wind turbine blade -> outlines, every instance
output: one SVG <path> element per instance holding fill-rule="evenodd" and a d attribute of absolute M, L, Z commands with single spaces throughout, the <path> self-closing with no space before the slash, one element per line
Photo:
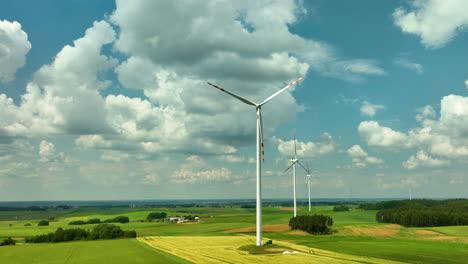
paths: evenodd
<path fill-rule="evenodd" d="M 297 156 L 297 142 L 296 144 L 297 141 L 295 135 L 294 137 L 294 153 L 296 158 Z"/>
<path fill-rule="evenodd" d="M 260 128 L 259 126 L 260 132 L 260 142 L 261 146 L 262 160 L 264 163 L 264 148 L 263 131 L 263 123 L 261 111 L 261 107 L 259 107 L 258 116 L 260 124 Z"/>
<path fill-rule="evenodd" d="M 253 102 L 240 96 L 234 94 L 216 85 L 212 84 L 208 82 L 208 84 L 232 96 L 245 103 L 251 105 L 256 106 L 258 105 Z"/>
<path fill-rule="evenodd" d="M 304 167 L 299 161 L 295 161 L 309 174 L 310 174 L 309 170 Z"/>
<path fill-rule="evenodd" d="M 296 162 L 296 161 L 292 163 L 283 173 L 288 171 Z"/>
<path fill-rule="evenodd" d="M 287 86 L 278 91 L 266 99 L 261 103 L 258 105 L 263 105 L 287 89 L 292 86 L 299 81 L 303 79 L 304 76 L 301 76 L 300 78 L 287 85 Z"/>

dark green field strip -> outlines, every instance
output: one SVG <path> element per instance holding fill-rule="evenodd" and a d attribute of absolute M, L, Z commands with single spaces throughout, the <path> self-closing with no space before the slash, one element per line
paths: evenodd
<path fill-rule="evenodd" d="M 270 233 L 268 237 L 272 238 L 288 240 L 314 248 L 316 248 L 354 255 L 372 257 L 410 263 L 424 264 L 428 263 L 441 264 L 439 263 L 450 264 L 463 264 L 468 263 L 468 245 L 464 243 L 442 242 L 385 238 L 359 237 L 314 236 L 289 236 L 280 234 L 276 235 Z"/>
<path fill-rule="evenodd" d="M 134 239 L 119 239 L 115 240 L 87 241 L 68 242 L 48 244 L 26 244 L 0 247 L 0 263 L 13 263 L 17 264 L 36 263 L 52 264 L 75 263 L 87 264 L 102 263 L 125 264 L 129 263 L 136 264 L 162 263 L 175 264 L 182 263 L 180 264 L 192 263 L 178 257 L 157 249 L 151 247 Z"/>

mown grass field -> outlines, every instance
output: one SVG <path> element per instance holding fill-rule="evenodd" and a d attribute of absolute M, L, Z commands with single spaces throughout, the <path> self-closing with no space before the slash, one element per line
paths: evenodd
<path fill-rule="evenodd" d="M 67 263 L 86 264 L 105 263 L 122 264 L 133 263 L 137 264 L 156 263 L 179 263 L 184 264 L 189 262 L 166 252 L 150 247 L 134 239 L 118 239 L 116 240 L 88 241 L 80 241 L 60 243 L 28 244 L 24 244 L 13 246 L 6 246 L 0 247 L 0 263 L 29 263 L 60 264 Z"/>
<path fill-rule="evenodd" d="M 42 252 L 36 263 L 64 263 L 70 254 L 66 253 L 73 251 L 76 262 L 69 263 L 87 263 L 88 260 L 100 262 L 92 257 L 103 257 L 107 252 L 123 254 L 118 263 L 156 263 L 143 261 L 150 259 L 163 259 L 167 263 L 178 263 L 183 260 L 173 256 L 181 257 L 197 244 L 204 245 L 212 254 L 231 255 L 240 258 L 232 263 L 262 263 L 263 259 L 267 262 L 289 263 L 283 260 L 300 259 L 304 263 L 324 263 L 331 258 L 333 263 L 347 263 L 352 260 L 368 263 L 391 263 L 392 261 L 404 263 L 468 263 L 468 226 L 423 228 L 406 228 L 396 225 L 381 224 L 375 221 L 376 211 L 366 211 L 356 210 L 340 212 L 333 212 L 331 206 L 313 207 L 313 213 L 327 214 L 334 219 L 334 234 L 318 236 L 290 230 L 287 225 L 293 213 L 290 208 L 263 208 L 264 237 L 272 239 L 275 244 L 288 243 L 294 247 L 300 248 L 307 254 L 299 256 L 266 255 L 253 257 L 247 253 L 236 250 L 244 243 L 253 244 L 255 233 L 255 209 L 234 207 L 218 208 L 168 208 L 146 209 L 123 208 L 101 209 L 90 208 L 45 212 L 0 212 L 0 216 L 11 220 L 0 221 L 0 238 L 10 236 L 20 240 L 25 237 L 55 231 L 58 227 L 69 228 L 93 228 L 95 225 L 69 226 L 69 221 L 97 218 L 103 220 L 122 215 L 129 216 L 131 223 L 119 224 L 124 230 L 136 230 L 140 241 L 130 239 L 99 241 L 68 242 L 53 244 L 26 244 L 14 246 L 0 247 L 0 263 L 34 263 L 30 258 L 39 256 L 37 252 Z M 169 216 L 196 215 L 202 217 L 199 223 L 187 223 L 179 224 L 163 222 L 142 222 L 150 212 L 166 212 Z M 37 221 L 51 216 L 56 218 L 48 226 L 38 228 Z M 141 261 L 127 261 L 134 255 L 142 255 Z M 197 260 L 195 252 L 190 261 L 198 263 L 211 263 Z M 307 207 L 301 207 L 298 214 L 307 214 Z M 15 262 L 11 262 L 13 256 L 21 253 L 25 258 L 15 258 Z M 314 259 L 307 255 L 309 249 L 316 253 Z M 55 254 L 62 262 L 47 258 Z M 198 247 L 197 252 L 206 250 Z M 32 226 L 23 226 L 28 222 Z M 335 258 L 326 255 L 335 254 Z M 94 251 L 90 248 L 100 248 Z M 320 258 L 317 252 L 322 252 Z M 315 262 L 318 258 L 322 262 Z"/>

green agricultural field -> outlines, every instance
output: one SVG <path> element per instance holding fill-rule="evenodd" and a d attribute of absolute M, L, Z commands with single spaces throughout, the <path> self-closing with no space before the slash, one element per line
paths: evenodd
<path fill-rule="evenodd" d="M 62 243 L 30 244 L 22 244 L 14 246 L 8 246 L 0 247 L 0 263 L 12 263 L 19 264 L 38 263 L 51 264 L 76 263 L 82 264 L 109 263 L 110 259 L 115 264 L 124 264 L 133 263 L 137 264 L 152 263 L 190 263 L 190 262 L 165 252 L 148 246 L 134 239 L 119 239 L 115 240 L 89 241 L 66 242 Z"/>
<path fill-rule="evenodd" d="M 53 232 L 59 227 L 66 228 L 80 228 L 91 229 L 95 225 L 68 226 L 69 221 L 97 218 L 103 220 L 122 215 L 130 218 L 131 223 L 119 224 L 123 230 L 135 230 L 141 242 L 134 240 L 85 241 L 50 244 L 25 244 L 14 246 L 0 247 L 0 263 L 9 263 L 2 260 L 24 251 L 25 257 L 33 256 L 38 252 L 44 252 L 44 256 L 57 250 L 61 259 L 68 256 L 66 252 L 75 252 L 76 263 L 86 263 L 84 251 L 89 247 L 99 246 L 107 254 L 107 247 L 119 249 L 117 253 L 132 256 L 137 253 L 149 258 L 164 259 L 167 264 L 181 259 L 171 259 L 172 254 L 180 255 L 182 251 L 175 253 L 165 247 L 177 240 L 175 246 L 184 244 L 191 239 L 203 243 L 216 240 L 222 250 L 224 241 L 232 241 L 231 251 L 238 255 L 244 253 L 237 251 L 237 245 L 242 246 L 243 241 L 254 241 L 255 231 L 255 209 L 234 207 L 218 208 L 195 207 L 197 208 L 159 208 L 155 209 L 117 208 L 108 209 L 82 208 L 60 212 L 48 226 L 37 227 L 37 223 L 41 218 L 27 212 L 8 212 L 8 218 L 22 213 L 20 220 L 0 221 L 0 239 L 10 236 L 21 241 L 23 237 Z M 320 252 L 345 256 L 344 264 L 353 258 L 369 263 L 376 263 L 377 260 L 383 263 L 390 263 L 394 261 L 402 263 L 468 263 L 468 226 L 421 228 L 406 228 L 398 225 L 378 223 L 374 220 L 377 211 L 368 211 L 356 210 L 340 212 L 332 212 L 332 206 L 314 206 L 311 214 L 326 214 L 334 219 L 333 234 L 317 236 L 289 229 L 288 223 L 293 214 L 292 208 L 284 207 L 269 207 L 263 209 L 264 238 L 271 238 L 276 245 L 291 242 L 305 251 Z M 202 218 L 198 223 L 144 222 L 150 212 L 165 212 L 170 216 L 198 215 Z M 309 214 L 307 207 L 299 207 L 299 214 Z M 145 262 L 125 262 L 126 258 L 122 256 L 121 263 L 147 263 Z M 164 237 L 164 240 L 155 240 L 155 237 Z M 272 256 L 266 258 L 273 264 L 276 260 L 271 262 Z M 152 237 L 150 244 L 145 237 Z M 164 251 L 154 250 L 150 245 Z M 40 212 L 47 216 L 51 212 Z M 214 251 L 213 254 L 218 255 L 223 253 Z M 62 262 L 41 262 L 39 263 L 62 263 Z M 27 222 L 33 226 L 24 226 Z M 122 249 L 128 247 L 128 252 Z M 253 258 L 256 261 L 263 258 Z M 26 259 L 24 263 L 29 263 Z"/>

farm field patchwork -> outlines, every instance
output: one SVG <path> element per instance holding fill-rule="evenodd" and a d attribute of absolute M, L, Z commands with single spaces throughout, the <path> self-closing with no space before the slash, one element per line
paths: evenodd
<path fill-rule="evenodd" d="M 315 206 L 312 213 L 326 214 L 334 218 L 333 235 L 311 235 L 302 231 L 289 229 L 288 222 L 293 213 L 288 207 L 276 207 L 264 208 L 264 238 L 273 239 L 275 245 L 285 245 L 305 253 L 297 255 L 251 255 L 247 252 L 238 250 L 240 246 L 254 244 L 255 228 L 255 218 L 254 209 L 233 207 L 217 208 L 198 207 L 194 208 L 114 208 L 108 209 L 82 208 L 57 212 L 42 212 L 42 215 L 55 215 L 49 226 L 37 226 L 38 215 L 25 212 L 10 212 L 2 215 L 11 219 L 0 221 L 0 238 L 13 237 L 21 242 L 24 237 L 53 232 L 59 227 L 92 229 L 95 225 L 69 226 L 70 221 L 98 218 L 103 220 L 123 215 L 130 218 L 130 223 L 117 224 L 125 230 L 137 230 L 138 240 L 130 239 L 99 241 L 84 241 L 49 244 L 20 244 L 16 246 L 0 247 L 0 263 L 7 263 L 20 252 L 25 258 L 15 258 L 16 263 L 35 263 L 30 260 L 41 252 L 37 263 L 61 263 L 47 258 L 57 250 L 60 260 L 68 257 L 71 251 L 75 252 L 73 259 L 78 263 L 90 263 L 100 256 L 89 256 L 85 258 L 85 252 L 94 252 L 91 247 L 107 249 L 113 245 L 115 249 L 119 249 L 117 253 L 132 256 L 136 254 L 146 256 L 139 261 L 127 262 L 125 257 L 120 258 L 121 263 L 149 263 L 143 259 L 161 259 L 170 258 L 164 263 L 181 263 L 179 261 L 191 261 L 197 263 L 209 263 L 206 259 L 216 259 L 216 255 L 242 257 L 243 262 L 238 259 L 232 263 L 256 263 L 268 262 L 289 263 L 284 261 L 297 259 L 298 263 L 326 263 L 330 259 L 334 260 L 328 263 L 349 263 L 350 261 L 370 263 L 443 263 L 455 264 L 467 262 L 468 226 L 417 228 L 406 228 L 398 225 L 377 223 L 374 218 L 377 211 L 368 211 L 356 210 L 340 212 L 333 212 L 331 206 Z M 201 217 L 200 222 L 192 223 L 144 222 L 150 212 L 164 212 L 172 216 L 197 215 Z M 300 207 L 299 214 L 308 214 L 305 207 Z M 183 260 L 181 251 L 193 257 Z M 207 251 L 205 255 L 196 257 L 196 252 Z M 191 247 L 195 251 L 189 254 L 190 248 L 185 247 Z M 18 217 L 20 220 L 10 220 Z M 28 223 L 32 226 L 23 226 Z"/>

